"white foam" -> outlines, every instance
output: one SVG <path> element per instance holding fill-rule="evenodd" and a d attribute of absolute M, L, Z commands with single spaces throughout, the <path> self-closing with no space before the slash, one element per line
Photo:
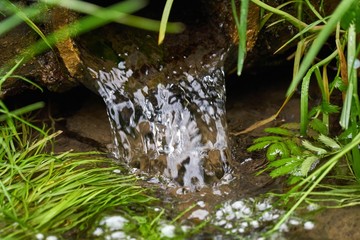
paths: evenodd
<path fill-rule="evenodd" d="M 196 218 L 200 220 L 204 220 L 209 214 L 210 213 L 206 210 L 202 209 L 197 209 L 199 210 L 196 210 L 193 212 L 191 214 L 188 218 L 189 219 L 196 219 Z"/>
<path fill-rule="evenodd" d="M 175 226 L 171 225 L 163 225 L 161 229 L 161 236 L 164 237 L 173 238 L 175 235 Z"/>
<path fill-rule="evenodd" d="M 99 236 L 103 234 L 104 232 L 104 230 L 102 228 L 98 227 L 94 230 L 93 235 L 95 236 Z"/>
<path fill-rule="evenodd" d="M 312 230 L 314 228 L 315 224 L 313 222 L 309 221 L 308 221 L 304 223 L 304 229 L 307 230 Z"/>
<path fill-rule="evenodd" d="M 123 229 L 124 225 L 128 222 L 128 220 L 121 216 L 108 216 L 110 217 L 105 217 L 102 221 L 101 219 L 100 225 L 105 225 L 110 231 L 119 230 Z"/>

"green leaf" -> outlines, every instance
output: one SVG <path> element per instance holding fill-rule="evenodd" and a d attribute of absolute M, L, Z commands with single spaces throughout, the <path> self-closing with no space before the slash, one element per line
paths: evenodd
<path fill-rule="evenodd" d="M 314 119 L 313 120 L 309 122 L 309 126 L 314 130 L 322 134 L 326 134 L 327 132 L 327 126 L 320 120 L 316 118 Z"/>
<path fill-rule="evenodd" d="M 301 165 L 300 171 L 302 176 L 307 176 L 308 172 L 314 168 L 316 164 L 319 160 L 317 156 L 310 156 L 306 158 Z"/>
<path fill-rule="evenodd" d="M 303 140 L 302 143 L 304 147 L 311 151 L 316 153 L 318 155 L 323 155 L 327 153 L 327 150 L 323 149 L 324 148 L 317 147 L 312 144 L 307 140 Z"/>
<path fill-rule="evenodd" d="M 337 76 L 336 76 L 334 80 L 330 85 L 330 89 L 334 88 L 338 89 L 342 92 L 345 92 L 347 88 L 347 85 L 344 84 L 344 82 L 341 77 Z"/>
<path fill-rule="evenodd" d="M 337 113 L 338 113 L 340 109 L 339 106 L 333 105 L 328 102 L 324 102 L 326 101 L 322 102 L 321 107 L 321 111 L 326 114 Z"/>
<path fill-rule="evenodd" d="M 270 145 L 267 151 L 266 156 L 269 161 L 271 161 L 281 157 L 285 157 L 289 156 L 289 151 L 286 146 L 285 144 L 281 143 L 274 143 Z"/>
<path fill-rule="evenodd" d="M 169 19 L 170 12 L 173 2 L 173 0 L 167 0 L 164 8 L 160 24 L 160 27 L 158 41 L 159 46 L 163 41 L 165 37 L 166 28 L 168 21 L 168 17 Z"/>
<path fill-rule="evenodd" d="M 297 176 L 293 176 L 293 175 L 289 177 L 287 182 L 288 186 L 289 184 L 290 186 L 295 184 L 299 182 L 302 178 L 302 177 Z"/>
<path fill-rule="evenodd" d="M 350 127 L 349 129 L 345 129 L 339 136 L 338 138 L 343 141 L 348 142 L 353 138 L 353 135 L 352 130 Z"/>
<path fill-rule="evenodd" d="M 342 28 L 346 30 L 347 29 L 348 29 L 351 23 L 355 24 L 356 28 L 356 32 L 359 33 L 360 31 L 360 1 L 355 1 L 347 13 L 342 18 L 340 23 Z"/>
<path fill-rule="evenodd" d="M 248 149 L 247 147 L 247 151 L 251 152 L 259 150 L 263 150 L 267 148 L 272 142 L 268 141 L 263 141 L 265 142 L 260 142 L 251 146 Z"/>
<path fill-rule="evenodd" d="M 292 122 L 294 123 L 286 123 L 281 125 L 281 128 L 292 130 L 294 130 L 298 131 L 300 128 L 300 124 L 298 123 Z"/>
<path fill-rule="evenodd" d="M 333 149 L 340 149 L 341 147 L 335 140 L 322 134 L 321 133 L 318 139 L 327 146 Z"/>
<path fill-rule="evenodd" d="M 298 144 L 293 141 L 295 140 L 291 140 L 289 139 L 284 142 L 289 150 L 290 150 L 291 155 L 300 156 L 302 154 L 302 150 Z"/>
<path fill-rule="evenodd" d="M 284 138 L 279 136 L 263 136 L 265 137 L 260 137 L 254 140 L 254 143 L 265 142 L 276 142 L 284 140 Z"/>
<path fill-rule="evenodd" d="M 272 128 L 266 128 L 264 131 L 268 133 L 276 134 L 289 137 L 294 136 L 294 133 L 293 132 L 283 128 L 279 127 L 274 127 Z"/>
<path fill-rule="evenodd" d="M 299 162 L 292 162 L 292 163 L 285 165 L 284 165 L 280 167 L 275 169 L 276 170 L 271 171 L 269 175 L 274 178 L 277 177 L 282 176 L 288 174 L 289 174 L 295 170 L 299 166 Z"/>
<path fill-rule="evenodd" d="M 284 165 L 292 164 L 292 163 L 301 161 L 301 159 L 299 158 L 294 157 L 290 157 L 288 158 L 284 158 L 270 162 L 268 165 L 268 167 L 272 167 L 276 168 Z"/>

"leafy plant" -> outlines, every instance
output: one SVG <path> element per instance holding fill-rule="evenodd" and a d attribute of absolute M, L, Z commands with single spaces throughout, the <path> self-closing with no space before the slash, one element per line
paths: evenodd
<path fill-rule="evenodd" d="M 359 122 L 360 118 L 360 104 L 358 96 L 357 74 L 354 63 L 360 51 L 360 44 L 356 42 L 356 33 L 359 32 L 360 2 L 355 0 L 342 0 L 330 16 L 323 17 L 321 9 L 316 10 L 310 1 L 301 1 L 297 4 L 298 9 L 307 6 L 318 19 L 311 24 L 307 24 L 283 11 L 272 7 L 258 0 L 251 1 L 269 12 L 266 16 L 266 22 L 270 15 L 276 14 L 293 24 L 300 31 L 292 38 L 285 45 L 297 40 L 297 47 L 294 56 L 294 64 L 293 79 L 287 93 L 285 104 L 295 91 L 297 86 L 301 83 L 300 124 L 285 124 L 279 127 L 265 129 L 270 136 L 261 137 L 255 140 L 249 151 L 266 150 L 266 156 L 269 161 L 268 167 L 262 171 L 270 171 L 271 177 L 289 176 L 289 182 L 292 187 L 289 191 L 282 194 L 277 194 L 283 202 L 293 201 L 286 215 L 275 225 L 273 230 L 278 229 L 281 225 L 303 201 L 319 201 L 331 199 L 338 202 L 340 206 L 348 206 L 360 203 L 353 193 L 358 193 L 358 183 L 360 179 L 360 152 L 358 146 L 360 142 Z M 350 170 L 346 176 L 339 174 L 331 177 L 335 179 L 345 179 L 349 185 L 345 187 L 340 185 L 325 183 L 323 181 L 345 156 Z M 320 103 L 309 110 L 309 94 L 310 82 L 312 78 L 316 80 L 321 96 Z M 336 49 L 327 56 L 320 59 L 315 59 L 331 34 L 335 36 Z M 330 121 L 330 116 L 335 116 L 341 111 L 338 125 L 342 128 L 340 132 L 331 131 L 335 123 Z M 332 80 L 328 75 L 328 65 L 336 63 L 338 69 Z M 333 97 L 337 94 L 341 94 L 343 103 L 333 103 Z M 260 124 L 270 122 L 263 120 Z M 276 119 L 273 115 L 270 120 Z"/>
<path fill-rule="evenodd" d="M 284 124 L 279 127 L 270 128 L 266 128 L 265 132 L 269 133 L 274 135 L 260 137 L 254 140 L 254 144 L 248 148 L 248 151 L 254 151 L 263 149 L 266 150 L 266 157 L 269 161 L 267 167 L 261 172 L 270 171 L 270 177 L 277 177 L 286 175 L 290 175 L 289 183 L 293 184 L 301 179 L 299 178 L 308 176 L 309 172 L 315 168 L 319 164 L 321 159 L 325 159 L 337 153 L 341 148 L 340 144 L 334 140 L 318 131 L 311 129 L 313 137 L 310 141 L 301 137 L 299 133 L 299 124 L 292 123 L 294 124 Z M 315 126 L 320 123 L 315 119 L 311 125 Z"/>

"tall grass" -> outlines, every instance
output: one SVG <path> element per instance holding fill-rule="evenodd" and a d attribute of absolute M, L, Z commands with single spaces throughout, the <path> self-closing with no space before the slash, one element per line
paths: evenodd
<path fill-rule="evenodd" d="M 4 104 L 0 102 L 0 187 L 0 239 L 27 239 L 32 238 L 38 233 L 63 234 L 70 230 L 84 231 L 90 228 L 100 214 L 106 210 L 115 207 L 125 207 L 130 204 L 145 204 L 155 199 L 143 194 L 144 190 L 136 182 L 136 177 L 132 175 L 120 175 L 112 172 L 120 167 L 113 165 L 108 159 L 103 158 L 97 153 L 77 153 L 65 152 L 61 154 L 50 153 L 48 146 L 60 132 L 50 133 L 43 127 L 39 128 L 23 119 L 20 114 L 41 107 L 43 103 L 38 103 L 13 111 L 9 111 Z"/>

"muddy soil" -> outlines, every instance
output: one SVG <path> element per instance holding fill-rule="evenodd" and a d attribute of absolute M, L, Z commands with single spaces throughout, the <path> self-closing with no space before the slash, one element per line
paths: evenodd
<path fill-rule="evenodd" d="M 227 80 L 227 118 L 230 135 L 232 157 L 235 162 L 232 175 L 224 178 L 224 184 L 214 187 L 207 187 L 199 192 L 188 192 L 183 189 L 164 183 L 152 183 L 154 179 L 150 176 L 144 178 L 144 186 L 158 188 L 157 193 L 164 203 L 170 203 L 173 207 L 172 212 L 177 213 L 200 201 L 204 203 L 200 208 L 212 213 L 219 204 L 228 201 L 236 201 L 243 198 L 255 197 L 270 191 L 282 191 L 284 185 L 282 181 L 270 178 L 266 173 L 256 176 L 256 174 L 266 163 L 264 155 L 260 153 L 247 153 L 246 148 L 250 146 L 254 138 L 263 135 L 262 128 L 257 129 L 247 134 L 236 136 L 232 134 L 242 130 L 257 121 L 262 120 L 274 114 L 282 104 L 291 75 L 290 66 L 283 66 L 246 72 L 240 79 L 230 75 Z M 63 94 L 49 94 L 45 99 L 47 112 L 43 117 L 57 129 L 64 131 L 57 139 L 55 145 L 55 151 L 60 152 L 67 151 L 71 149 L 75 151 L 90 151 L 95 150 L 107 152 L 112 142 L 109 123 L 106 113 L 106 109 L 101 97 L 82 87 L 80 87 Z M 316 224 L 312 230 L 306 230 L 302 227 L 294 227 L 285 235 L 285 239 L 360 239 L 360 223 L 359 206 L 340 210 L 327 210 L 319 212 L 310 219 Z M 296 93 L 278 118 L 266 127 L 279 125 L 281 123 L 298 121 L 299 117 L 298 109 L 299 103 L 299 97 Z M 195 239 L 211 239 L 212 234 L 217 234 L 218 230 L 207 229 Z M 34 99 L 34 96 L 26 96 L 25 99 Z M 219 239 L 233 239 L 224 237 Z M 43 99 L 44 95 L 38 99 Z M 193 221 L 202 221 L 198 219 Z"/>

